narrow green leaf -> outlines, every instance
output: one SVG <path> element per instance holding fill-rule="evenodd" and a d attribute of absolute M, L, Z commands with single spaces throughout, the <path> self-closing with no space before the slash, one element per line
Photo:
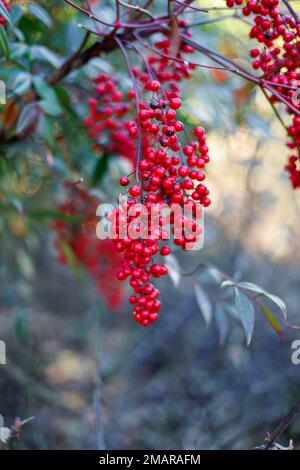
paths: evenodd
<path fill-rule="evenodd" d="M 265 292 L 263 288 L 253 283 L 249 282 L 241 282 L 237 284 L 239 285 L 238 286 L 256 293 L 262 294 Z"/>
<path fill-rule="evenodd" d="M 63 110 L 60 105 L 57 101 L 53 101 L 44 99 L 38 102 L 40 108 L 47 114 L 54 117 L 60 116 L 62 114 Z"/>
<path fill-rule="evenodd" d="M 23 43 L 15 42 L 11 43 L 10 44 L 10 58 L 13 60 L 18 59 L 22 57 L 27 53 L 28 49 L 28 45 Z"/>
<path fill-rule="evenodd" d="M 222 288 L 227 287 L 231 286 L 230 287 L 237 285 L 232 281 L 228 280 L 224 280 L 226 281 L 223 281 L 220 287 Z"/>
<path fill-rule="evenodd" d="M 255 319 L 255 311 L 252 303 L 245 294 L 244 294 L 235 287 L 235 306 L 241 322 L 245 331 L 247 346 L 250 344 L 253 334 Z"/>
<path fill-rule="evenodd" d="M 37 112 L 36 105 L 33 103 L 29 103 L 23 107 L 17 122 L 16 127 L 16 131 L 18 134 L 23 132 L 25 130 L 32 124 L 33 124 L 38 115 Z"/>
<path fill-rule="evenodd" d="M 32 81 L 35 89 L 40 97 L 45 99 L 48 100 L 57 100 L 56 95 L 52 88 L 49 86 L 41 76 L 35 76 Z"/>
<path fill-rule="evenodd" d="M 15 321 L 14 330 L 15 328 L 15 333 L 21 343 L 26 344 L 28 343 L 28 338 L 29 340 L 27 325 L 24 318 L 22 316 L 18 316 Z"/>
<path fill-rule="evenodd" d="M 105 154 L 99 158 L 96 163 L 94 169 L 92 176 L 92 180 L 91 182 L 93 186 L 95 186 L 99 183 L 106 172 L 108 168 L 109 158 L 109 154 Z"/>
<path fill-rule="evenodd" d="M 40 5 L 34 4 L 27 4 L 27 7 L 30 13 L 45 24 L 46 26 L 50 28 L 52 25 L 52 20 L 50 16 L 46 10 L 42 7 Z"/>
<path fill-rule="evenodd" d="M 180 277 L 181 279 L 180 272 L 180 267 L 178 262 L 175 256 L 171 254 L 167 256 L 166 255 L 165 265 L 166 263 L 168 269 L 168 273 L 173 282 L 175 287 L 178 287 L 180 283 Z"/>
<path fill-rule="evenodd" d="M 220 343 L 221 345 L 225 343 L 226 338 L 228 334 L 229 327 L 228 323 L 228 319 L 226 313 L 221 306 L 222 305 L 217 304 L 215 309 L 214 316 L 219 333 Z"/>
<path fill-rule="evenodd" d="M 40 135 L 45 141 L 51 149 L 55 149 L 56 142 L 54 130 L 54 123 L 44 114 L 43 113 L 40 117 L 39 124 L 40 124 L 39 129 L 39 133 Z"/>
<path fill-rule="evenodd" d="M 264 296 L 272 301 L 281 311 L 284 319 L 286 320 L 287 318 L 287 311 L 286 306 L 282 299 L 279 298 L 279 297 L 268 292 L 261 287 L 255 284 L 248 282 L 241 282 L 236 285 L 238 286 L 251 291 Z"/>
<path fill-rule="evenodd" d="M 5 29 L 2 27 L 0 27 L 0 47 L 3 53 L 4 56 L 8 61 L 9 57 L 9 45 L 7 35 Z"/>
<path fill-rule="evenodd" d="M 20 95 L 24 94 L 24 93 L 30 89 L 32 81 L 32 78 L 30 73 L 22 71 L 19 71 L 15 76 L 11 84 L 11 87 L 15 94 Z"/>
<path fill-rule="evenodd" d="M 4 17 L 8 24 L 11 26 L 12 30 L 17 37 L 20 41 L 24 41 L 24 37 L 23 33 L 19 29 L 15 27 L 14 22 L 10 13 L 5 6 L 2 0 L 0 0 L 0 16 Z"/>
<path fill-rule="evenodd" d="M 206 325 L 210 325 L 212 318 L 212 306 L 209 298 L 199 284 L 195 284 L 195 296 L 200 310 L 203 316 Z"/>
<path fill-rule="evenodd" d="M 60 56 L 49 49 L 47 47 L 39 45 L 32 45 L 30 48 L 30 59 L 32 62 L 37 61 L 41 61 L 46 62 L 50 64 L 55 68 L 59 68 L 62 63 L 63 59 Z"/>
<path fill-rule="evenodd" d="M 39 77 L 34 77 L 33 82 L 34 86 L 38 94 L 41 99 L 39 102 L 40 107 L 45 113 L 55 117 L 60 115 L 63 111 L 63 110 L 59 102 L 55 91 L 47 84 L 43 78 Z"/>
<path fill-rule="evenodd" d="M 266 291 L 264 295 L 269 299 L 276 305 L 277 305 L 280 310 L 282 313 L 284 319 L 286 320 L 287 318 L 287 311 L 285 303 L 284 304 L 283 300 L 276 296 L 267 292 Z"/>
<path fill-rule="evenodd" d="M 206 267 L 200 272 L 199 277 L 203 282 L 211 284 L 220 284 L 223 278 L 221 274 L 217 268 L 212 266 L 207 266 L 209 267 Z"/>

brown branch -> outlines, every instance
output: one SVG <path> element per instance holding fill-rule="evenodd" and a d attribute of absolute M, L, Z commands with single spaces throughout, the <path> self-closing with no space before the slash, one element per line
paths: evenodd
<path fill-rule="evenodd" d="M 116 42 L 113 35 L 107 35 L 101 42 L 97 42 L 88 48 L 83 50 L 77 51 L 57 70 L 51 75 L 47 81 L 49 85 L 55 85 L 67 76 L 73 71 L 82 67 L 92 59 L 100 55 L 105 52 L 110 52 L 116 48 Z"/>
<path fill-rule="evenodd" d="M 275 430 L 267 436 L 266 441 L 265 450 L 269 450 L 273 445 L 276 441 L 277 439 L 285 430 L 298 414 L 300 414 L 300 400 L 299 400 L 282 420 Z"/>
<path fill-rule="evenodd" d="M 101 41 L 98 41 L 88 48 L 85 47 L 88 35 L 87 34 L 83 42 L 77 50 L 64 62 L 60 68 L 56 70 L 53 74 L 49 76 L 47 83 L 52 86 L 60 82 L 72 72 L 82 67 L 94 58 L 99 56 L 104 53 L 109 53 L 118 48 L 118 43 L 115 38 L 115 30 L 105 36 Z M 29 137 L 34 131 L 36 127 L 31 124 L 30 128 L 26 129 L 21 133 L 7 137 L 4 132 L 0 132 L 0 145 L 5 145 L 21 141 Z M 122 41 L 131 42 L 136 40 L 136 39 L 131 30 L 124 29 L 124 32 L 117 36 Z M 153 28 L 148 28 L 140 32 L 141 37 L 147 37 L 153 34 L 153 33 L 161 31 L 162 27 L 161 25 L 154 25 Z M 27 98 L 27 102 L 30 101 L 34 102 L 39 98 L 37 93 L 33 92 Z"/>

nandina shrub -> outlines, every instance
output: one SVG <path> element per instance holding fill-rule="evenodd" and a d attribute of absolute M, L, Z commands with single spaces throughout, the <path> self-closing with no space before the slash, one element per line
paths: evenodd
<path fill-rule="evenodd" d="M 268 283 L 261 249 L 257 249 L 253 282 L 242 281 L 258 231 L 269 250 L 277 251 L 277 235 L 281 244 L 273 259 L 279 259 L 281 246 L 289 246 L 288 261 L 279 268 L 273 261 L 272 268 L 279 282 L 272 289 L 282 292 L 291 278 L 290 292 L 294 293 L 297 231 L 283 232 L 292 219 L 289 209 L 300 185 L 300 20 L 298 3 L 287 0 L 201 0 L 135 1 L 95 0 L 16 1 L 0 0 L 0 229 L 1 239 L 0 300 L 10 345 L 22 345 L 12 353 L 8 382 L 18 386 L 1 397 L 14 405 L 38 403 L 37 410 L 57 400 L 58 422 L 44 421 L 47 436 L 57 428 L 60 443 L 66 417 L 68 434 L 71 430 L 74 410 L 80 410 L 80 426 L 74 425 L 76 437 L 82 435 L 82 418 L 88 408 L 89 424 L 96 421 L 98 446 L 104 449 L 101 417 L 98 343 L 100 335 L 106 355 L 102 358 L 104 382 L 112 377 L 104 404 L 104 424 L 109 428 L 109 414 L 114 418 L 121 436 L 143 442 L 147 434 L 152 442 L 158 442 L 152 434 L 151 419 L 164 418 L 165 404 L 161 391 L 174 385 L 176 406 L 165 413 L 175 437 L 174 442 L 162 426 L 168 447 L 176 448 L 177 428 L 188 426 L 188 439 L 179 439 L 186 444 L 192 435 L 198 434 L 198 417 L 215 415 L 204 429 L 215 429 L 216 442 L 232 442 L 242 436 L 237 420 L 255 430 L 261 425 L 260 413 L 249 413 L 240 405 L 251 383 L 251 399 L 279 384 L 287 396 L 279 354 L 264 353 L 265 362 L 258 366 L 264 380 L 252 383 L 259 373 L 237 343 L 245 336 L 247 347 L 252 340 L 256 318 L 260 327 L 264 320 L 281 338 L 288 327 L 293 334 L 300 329 L 288 319 L 285 301 L 256 284 L 256 276 Z M 0 414 L 0 447 L 13 449 L 29 420 L 4 420 Z M 78 378 L 90 401 L 90 370 L 86 356 L 92 356 L 89 340 L 95 341 L 97 360 L 93 394 L 94 414 L 72 387 Z M 275 442 L 281 432 L 299 412 L 299 402 L 259 448 L 282 448 Z M 196 302 L 206 324 L 214 324 L 219 336 L 194 324 L 192 315 Z M 72 283 L 70 308 L 61 293 L 63 275 Z M 44 308 L 32 301 L 37 283 L 43 286 Z M 44 378 L 58 389 L 62 385 L 60 400 L 41 383 Z M 235 415 L 234 430 L 222 431 L 220 424 L 228 412 L 230 425 Z M 203 355 L 211 355 L 219 341 L 226 353 L 203 361 Z M 60 315 L 52 315 L 49 298 L 61 301 Z M 123 384 L 118 374 L 125 362 L 131 378 Z M 97 293 L 93 296 L 81 281 L 84 272 Z M 273 236 L 270 219 L 280 221 L 282 232 Z M 266 202 L 268 214 L 256 214 L 258 199 Z M 204 250 L 197 250 L 203 241 L 203 214 L 208 220 Z M 299 355 L 297 341 L 290 362 L 296 365 Z M 277 197 L 281 203 L 280 218 L 271 202 Z M 227 258 L 231 275 L 213 264 L 224 265 Z M 111 237 L 102 239 L 101 222 Z M 238 256 L 239 246 L 244 247 L 246 261 Z M 210 404 L 222 406 L 222 413 L 215 413 Z M 135 411 L 141 407 L 138 424 L 134 425 Z M 46 439 L 34 434 L 33 445 Z M 276 180 L 277 162 L 282 170 L 281 178 Z M 161 214 L 166 207 L 172 211 L 170 217 Z M 159 221 L 153 232 L 151 216 Z M 236 320 L 243 331 L 232 330 Z M 272 407 L 272 421 L 279 416 Z M 3 343 L 0 337 L 1 357 L 3 363 Z M 75 323 L 76 334 L 68 336 Z M 185 215 L 184 209 L 189 208 L 191 217 Z M 233 135 L 234 145 L 226 145 Z M 154 371 L 155 381 L 147 380 Z M 147 433 L 140 432 L 146 422 Z M 70 271 L 77 276 L 76 285 Z M 146 223 L 139 222 L 143 213 Z"/>
<path fill-rule="evenodd" d="M 101 4 L 95 0 L 90 6 L 66 0 L 59 4 L 60 14 L 70 16 L 81 21 L 71 42 L 65 45 L 55 33 L 48 48 L 48 39 L 36 45 L 37 38 L 53 27 L 51 15 L 52 9 L 1 2 L 1 45 L 4 76 L 7 80 L 7 101 L 2 110 L 2 127 L 0 137 L 5 162 L 12 173 L 17 165 L 21 173 L 25 164 L 36 184 L 28 183 L 33 195 L 49 177 L 53 183 L 53 203 L 48 216 L 55 220 L 47 224 L 56 232 L 56 246 L 60 261 L 85 267 L 96 281 L 102 296 L 111 307 L 120 305 L 125 288 L 111 280 L 115 275 L 118 281 L 128 281 L 130 302 L 133 306 L 133 319 L 145 326 L 157 320 L 161 307 L 159 299 L 159 278 L 168 275 L 177 279 L 181 270 L 173 254 L 176 249 L 183 251 L 196 242 L 202 231 L 194 220 L 189 220 L 190 228 L 180 236 L 175 231 L 175 220 L 171 219 L 171 240 L 167 239 L 163 226 L 143 237 L 121 237 L 121 228 L 136 223 L 136 215 L 124 215 L 119 207 L 107 214 L 115 230 L 114 240 L 102 241 L 96 238 L 97 207 L 100 203 L 117 202 L 119 193 L 127 197 L 126 209 L 133 209 L 142 203 L 149 215 L 154 207 L 190 206 L 194 216 L 199 207 L 203 210 L 210 207 L 211 199 L 206 173 L 211 158 L 204 123 L 199 119 L 188 122 L 189 108 L 185 101 L 201 72 L 217 82 L 220 91 L 232 74 L 251 84 L 232 91 L 237 104 L 246 106 L 254 86 L 262 91 L 287 133 L 289 154 L 286 170 L 295 189 L 300 186 L 299 151 L 300 108 L 297 97 L 299 85 L 299 16 L 290 3 L 277 0 L 227 0 L 222 8 L 200 7 L 192 1 L 148 2 L 146 8 L 133 4 L 108 2 L 110 20 L 101 18 Z M 199 40 L 206 24 L 210 24 L 213 37 L 218 30 L 218 23 L 229 18 L 243 20 L 249 30 L 245 50 L 227 54 L 210 48 Z M 239 315 L 249 343 L 252 336 L 254 321 L 253 304 L 265 308 L 252 292 L 267 298 L 267 293 L 254 284 L 239 285 L 223 273 L 218 273 L 227 286 L 233 286 L 239 311 L 243 309 L 240 302 L 247 306 L 249 318 Z M 35 158 L 19 161 L 15 155 L 23 144 L 26 157 L 32 152 L 43 153 L 43 164 L 37 170 Z M 4 205 L 19 209 L 23 202 L 9 197 Z M 271 312 L 266 318 L 278 333 L 281 327 Z M 30 214 L 41 221 L 43 209 L 35 207 Z M 285 316 L 285 306 L 276 297 L 277 305 Z M 56 200 L 56 193 L 63 193 L 63 202 Z M 239 61 L 250 56 L 248 67 Z M 75 225 L 66 215 L 78 218 Z M 211 269 L 200 263 L 199 270 Z M 107 258 L 104 253 L 109 250 L 112 254 Z M 33 143 L 33 151 L 26 144 Z M 95 194 L 95 188 L 102 194 Z"/>

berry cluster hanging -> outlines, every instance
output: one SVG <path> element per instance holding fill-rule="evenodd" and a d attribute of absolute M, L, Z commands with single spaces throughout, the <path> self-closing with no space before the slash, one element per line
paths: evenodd
<path fill-rule="evenodd" d="M 257 40 L 261 47 L 250 49 L 250 55 L 253 59 L 252 65 L 254 69 L 262 71 L 262 79 L 276 87 L 276 94 L 272 94 L 271 99 L 274 103 L 281 101 L 287 103 L 287 112 L 293 116 L 292 124 L 287 127 L 288 138 L 287 147 L 291 151 L 286 168 L 294 188 L 300 188 L 300 104 L 299 96 L 295 92 L 299 86 L 300 75 L 299 71 L 300 63 L 300 21 L 297 14 L 293 10 L 282 12 L 279 0 L 247 0 L 244 4 L 243 0 L 226 0 L 227 6 L 231 8 L 237 6 L 243 5 L 242 14 L 253 19 L 254 23 L 249 34 L 250 38 Z"/>
<path fill-rule="evenodd" d="M 210 205 L 209 192 L 204 183 L 205 177 L 204 168 L 209 161 L 208 148 L 204 129 L 199 126 L 194 128 L 192 138 L 189 138 L 183 124 L 178 118 L 177 114 L 182 105 L 180 89 L 180 82 L 189 78 L 195 66 L 187 61 L 186 55 L 195 52 L 191 46 L 182 41 L 177 46 L 177 50 L 174 57 L 172 38 L 167 34 L 153 44 L 157 52 L 145 59 L 146 65 L 141 69 L 135 65 L 131 71 L 135 87 L 125 95 L 117 85 L 117 80 L 102 74 L 95 80 L 97 96 L 89 100 L 90 114 L 85 122 L 91 136 L 97 138 L 97 143 L 108 140 L 115 152 L 134 160 L 135 171 L 129 176 L 125 175 L 120 178 L 120 185 L 127 189 L 126 193 L 128 197 L 125 207 L 117 209 L 107 216 L 111 221 L 116 220 L 114 227 L 116 235 L 114 242 L 117 251 L 123 254 L 123 265 L 117 272 L 117 278 L 121 281 L 128 279 L 133 292 L 129 299 L 133 306 L 134 319 L 145 327 L 158 319 L 160 309 L 159 290 L 151 281 L 167 274 L 168 270 L 165 264 L 154 259 L 154 255 L 168 256 L 172 251 L 162 224 L 155 233 L 150 233 L 150 214 L 154 207 L 178 205 L 183 208 L 184 204 L 190 204 L 195 215 L 197 206 L 201 205 L 206 207 Z M 129 227 L 134 222 L 137 216 L 124 215 L 123 209 L 128 209 L 142 204 L 149 214 L 149 230 L 147 235 L 139 238 L 121 237 L 120 233 L 123 226 Z M 174 219 L 171 220 L 174 244 L 185 250 L 187 244 L 195 243 L 201 231 L 195 220 L 181 220 L 187 222 L 184 232 L 179 236 L 174 235 Z M 133 118 L 126 120 L 129 112 Z"/>

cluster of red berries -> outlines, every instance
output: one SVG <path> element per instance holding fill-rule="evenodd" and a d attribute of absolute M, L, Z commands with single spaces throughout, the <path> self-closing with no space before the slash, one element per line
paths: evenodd
<path fill-rule="evenodd" d="M 245 16 L 251 16 L 254 21 L 254 25 L 249 33 L 250 37 L 257 40 L 262 46 L 261 48 L 254 48 L 250 50 L 250 55 L 253 59 L 252 65 L 254 69 L 263 71 L 262 79 L 267 80 L 273 85 L 277 93 L 288 103 L 293 105 L 294 109 L 300 111 L 300 106 L 299 99 L 293 99 L 295 96 L 295 90 L 299 88 L 300 70 L 300 18 L 297 20 L 297 15 L 289 11 L 281 11 L 279 0 L 247 0 L 245 4 L 243 0 L 226 0 L 227 6 L 230 7 L 238 6 L 243 4 L 242 13 Z M 294 188 L 300 187 L 300 118 L 296 112 L 287 107 L 288 112 L 293 115 L 293 123 L 287 128 L 288 134 L 288 148 L 295 152 L 290 156 L 286 168 Z M 274 94 L 271 98 L 273 102 L 277 102 L 280 98 Z"/>
<path fill-rule="evenodd" d="M 204 183 L 205 176 L 203 169 L 209 161 L 208 148 L 204 129 L 199 126 L 194 129 L 192 138 L 188 139 L 183 123 L 178 119 L 177 113 L 181 106 L 179 81 L 189 78 L 194 66 L 183 59 L 185 54 L 194 52 L 193 48 L 182 42 L 178 50 L 175 61 L 168 58 L 171 53 L 171 38 L 165 37 L 155 43 L 155 46 L 161 53 L 148 57 L 148 71 L 134 67 L 133 72 L 143 101 L 131 90 L 128 95 L 131 99 L 138 99 L 139 114 L 125 124 L 130 135 L 136 139 L 140 127 L 142 134 L 142 157 L 137 163 L 138 180 L 131 183 L 129 176 L 120 177 L 120 185 L 124 187 L 129 186 L 127 192 L 128 197 L 123 206 L 107 216 L 111 220 L 117 220 L 113 227 L 116 234 L 115 243 L 117 251 L 123 253 L 124 261 L 122 268 L 117 272 L 117 278 L 121 281 L 128 279 L 134 292 L 129 301 L 134 305 L 133 310 L 134 319 L 144 327 L 157 320 L 160 309 L 159 291 L 151 281 L 167 274 L 168 270 L 164 263 L 155 262 L 153 258 L 157 253 L 165 257 L 171 253 L 169 238 L 164 227 L 164 218 L 160 216 L 160 225 L 152 232 L 150 224 L 156 208 L 158 212 L 161 206 L 167 206 L 171 209 L 176 205 L 182 208 L 189 204 L 194 216 L 201 204 L 206 207 L 210 205 L 209 192 Z M 176 221 L 181 227 L 184 223 L 185 230 L 176 236 L 175 221 L 171 216 L 171 230 L 175 244 L 184 249 L 190 244 L 195 244 L 201 233 L 201 229 L 193 218 L 188 219 L 183 215 L 181 219 Z M 141 214 L 141 204 L 148 216 L 145 228 L 139 227 L 140 232 L 138 237 L 120 236 L 123 226 L 130 227 Z M 129 215 L 130 209 L 136 209 L 134 215 Z M 189 141 L 184 145 L 180 142 L 184 139 Z"/>
<path fill-rule="evenodd" d="M 55 244 L 59 261 L 63 263 L 68 263 L 68 252 L 71 250 L 72 255 L 76 261 L 86 268 L 96 281 L 97 288 L 110 308 L 118 308 L 123 300 L 124 292 L 120 285 L 115 278 L 116 270 L 121 266 L 122 260 L 120 256 L 114 248 L 113 242 L 109 239 L 103 240 L 99 240 L 96 235 L 96 230 L 97 222 L 96 211 L 100 202 L 98 198 L 89 194 L 86 190 L 80 189 L 72 184 L 66 182 L 66 187 L 68 191 L 69 197 L 67 201 L 58 206 L 58 210 L 62 213 L 62 217 L 55 220 L 52 225 L 57 235 Z"/>
<path fill-rule="evenodd" d="M 10 5 L 8 0 L 3 0 L 2 2 L 5 8 L 8 10 L 10 9 Z M 5 26 L 6 24 L 6 19 L 2 16 L 0 14 L 0 26 Z"/>
<path fill-rule="evenodd" d="M 122 156 L 128 159 L 133 163 L 135 162 L 136 148 L 135 140 L 136 134 L 126 125 L 126 117 L 133 108 L 130 100 L 133 95 L 123 93 L 114 78 L 102 73 L 94 79 L 96 96 L 90 98 L 88 103 L 90 111 L 89 115 L 83 122 L 88 129 L 88 133 L 96 142 L 94 145 L 94 151 L 105 152 Z"/>

